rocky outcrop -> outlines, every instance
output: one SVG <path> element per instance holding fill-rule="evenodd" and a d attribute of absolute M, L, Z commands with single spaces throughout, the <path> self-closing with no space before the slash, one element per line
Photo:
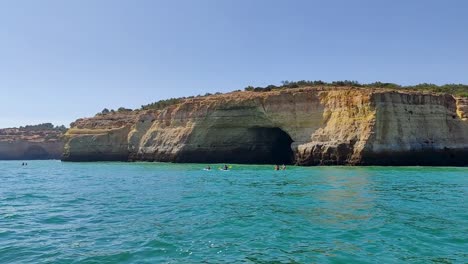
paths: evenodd
<path fill-rule="evenodd" d="M 276 163 L 296 163 L 300 165 L 333 165 L 338 164 L 373 165 L 468 165 L 468 122 L 466 118 L 467 106 L 466 100 L 445 94 L 440 95 L 414 92 L 378 89 L 340 88 L 330 89 L 306 88 L 260 92 L 236 92 L 220 95 L 189 99 L 161 110 L 146 110 L 109 114 L 77 120 L 66 134 L 66 143 L 63 159 L 69 161 L 132 160 L 183 162 Z"/>
<path fill-rule="evenodd" d="M 397 165 L 415 164 L 420 165 L 468 165 L 468 123 L 466 118 L 461 118 L 460 111 L 457 105 L 457 101 L 452 95 L 439 95 L 411 94 L 407 95 L 394 92 L 373 95 L 374 108 L 376 109 L 375 126 L 362 154 L 361 163 L 368 164 Z"/>
<path fill-rule="evenodd" d="M 468 98 L 456 98 L 456 105 L 457 109 L 456 112 L 459 118 L 460 118 L 463 120 L 467 120 L 468 118 Z"/>
<path fill-rule="evenodd" d="M 66 145 L 65 145 L 62 157 L 63 160 L 81 161 L 123 161 L 128 159 L 129 155 L 128 135 L 131 128 L 134 124 L 138 113 L 132 112 L 125 112 L 123 113 L 113 113 L 106 115 L 98 115 L 93 118 L 83 119 L 79 119 L 72 123 L 70 128 L 65 135 Z"/>
<path fill-rule="evenodd" d="M 0 160 L 26 160 L 49 159 L 60 159 L 62 155 L 64 144 L 62 137 L 63 131 L 51 129 L 50 130 L 44 129 L 39 130 L 16 128 L 8 128 L 6 129 L 0 129 Z"/>

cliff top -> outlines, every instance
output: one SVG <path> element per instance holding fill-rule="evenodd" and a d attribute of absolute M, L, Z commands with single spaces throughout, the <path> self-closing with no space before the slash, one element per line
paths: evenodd
<path fill-rule="evenodd" d="M 343 81 L 336 81 L 329 83 L 321 81 L 307 81 L 304 80 L 295 82 L 283 81 L 281 86 L 269 85 L 265 87 L 257 87 L 249 86 L 244 88 L 244 92 L 237 90 L 233 92 L 223 94 L 221 93 L 212 94 L 208 93 L 202 96 L 202 95 L 193 96 L 160 100 L 146 105 L 142 105 L 140 110 L 157 109 L 163 109 L 168 106 L 177 104 L 189 99 L 190 100 L 215 96 L 231 95 L 234 94 L 237 96 L 249 96 L 247 92 L 263 93 L 266 92 L 291 90 L 304 89 L 326 90 L 343 89 L 364 89 L 373 92 L 401 91 L 407 93 L 419 93 L 450 94 L 459 97 L 468 97 L 468 85 L 462 84 L 452 84 L 438 85 L 426 83 L 415 85 L 404 86 L 393 83 L 376 82 L 368 84 L 362 84 L 356 81 L 351 81 L 347 80 Z M 129 109 L 121 108 L 117 111 L 124 110 L 131 110 Z M 110 111 L 106 109 L 102 113 L 107 113 Z"/>
<path fill-rule="evenodd" d="M 0 142 L 5 142 L 24 141 L 35 142 L 56 141 L 60 140 L 63 135 L 67 129 L 63 126 L 58 126 L 54 127 L 51 123 L 43 123 L 45 124 L 31 125 L 24 126 L 17 128 L 8 128 L 0 129 Z"/>
<path fill-rule="evenodd" d="M 180 98 L 174 98 L 160 101 L 151 105 L 144 106 L 140 109 L 134 110 L 124 108 L 120 108 L 116 111 L 106 109 L 92 117 L 86 118 L 80 118 L 71 124 L 73 130 L 68 133 L 86 133 L 86 129 L 93 129 L 92 133 L 96 133 L 101 129 L 105 130 L 119 128 L 135 122 L 142 113 L 151 112 L 160 112 L 186 104 L 227 104 L 232 105 L 240 102 L 284 94 L 294 94 L 307 92 L 338 91 L 346 90 L 353 91 L 357 91 L 371 94 L 391 92 L 409 94 L 430 94 L 434 95 L 442 93 L 424 89 L 420 90 L 416 89 L 396 88 L 389 85 L 381 85 L 386 87 L 359 87 L 343 85 L 344 86 L 318 85 L 313 86 L 287 87 L 272 89 L 270 87 L 254 90 L 248 88 L 244 91 L 239 90 L 226 93 L 209 94 L 202 96 L 196 96 Z"/>

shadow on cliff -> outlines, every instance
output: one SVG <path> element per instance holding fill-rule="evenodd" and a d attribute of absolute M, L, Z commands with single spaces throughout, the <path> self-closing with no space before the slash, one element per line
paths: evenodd
<path fill-rule="evenodd" d="M 234 129 L 223 127 L 211 128 L 210 132 L 203 135 L 198 135 L 197 140 L 190 140 L 193 142 L 201 142 L 199 143 L 189 143 L 180 153 L 176 159 L 177 162 L 210 163 L 232 163 L 255 164 L 290 164 L 294 163 L 294 154 L 291 148 L 292 139 L 286 132 L 277 127 L 254 127 Z"/>
<path fill-rule="evenodd" d="M 47 159 L 54 158 L 50 156 L 52 155 L 42 147 L 40 146 L 34 145 L 29 147 L 28 147 L 22 156 L 24 156 L 21 158 L 25 159 L 34 160 Z"/>

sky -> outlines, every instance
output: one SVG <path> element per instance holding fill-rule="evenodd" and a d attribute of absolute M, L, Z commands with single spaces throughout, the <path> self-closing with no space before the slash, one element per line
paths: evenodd
<path fill-rule="evenodd" d="M 460 0 L 196 0 L 0 0 L 0 128 L 47 122 L 66 125 L 80 117 L 89 117 L 105 108 L 138 108 L 144 104 L 167 98 L 236 90 L 249 86 L 265 86 L 269 84 L 279 84 L 283 80 L 355 80 L 363 83 L 376 81 L 391 82 L 407 85 L 425 82 L 438 84 L 451 83 L 468 83 L 468 1 Z"/>

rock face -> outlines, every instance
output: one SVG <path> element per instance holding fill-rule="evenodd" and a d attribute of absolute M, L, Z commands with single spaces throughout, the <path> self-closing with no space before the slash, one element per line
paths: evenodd
<path fill-rule="evenodd" d="M 60 159 L 62 155 L 64 144 L 62 137 L 62 131 L 52 130 L 26 130 L 15 128 L 9 128 L 7 129 L 0 129 L 0 160 L 26 160 L 49 159 Z"/>
<path fill-rule="evenodd" d="M 70 128 L 65 135 L 66 142 L 63 153 L 62 160 L 75 161 L 126 161 L 129 156 L 129 150 L 128 137 L 130 129 L 135 123 L 136 114 L 133 112 L 125 113 L 118 113 L 86 119 L 79 119 L 72 123 Z"/>
<path fill-rule="evenodd" d="M 468 165 L 468 141 L 467 100 L 449 95 L 444 95 L 376 89 L 338 88 L 331 89 L 307 88 L 261 92 L 240 92 L 190 99 L 161 110 L 148 110 L 109 114 L 77 120 L 66 134 L 66 143 L 63 159 L 68 161 L 129 160 L 184 162 L 212 162 L 286 164 L 313 165 Z"/>

